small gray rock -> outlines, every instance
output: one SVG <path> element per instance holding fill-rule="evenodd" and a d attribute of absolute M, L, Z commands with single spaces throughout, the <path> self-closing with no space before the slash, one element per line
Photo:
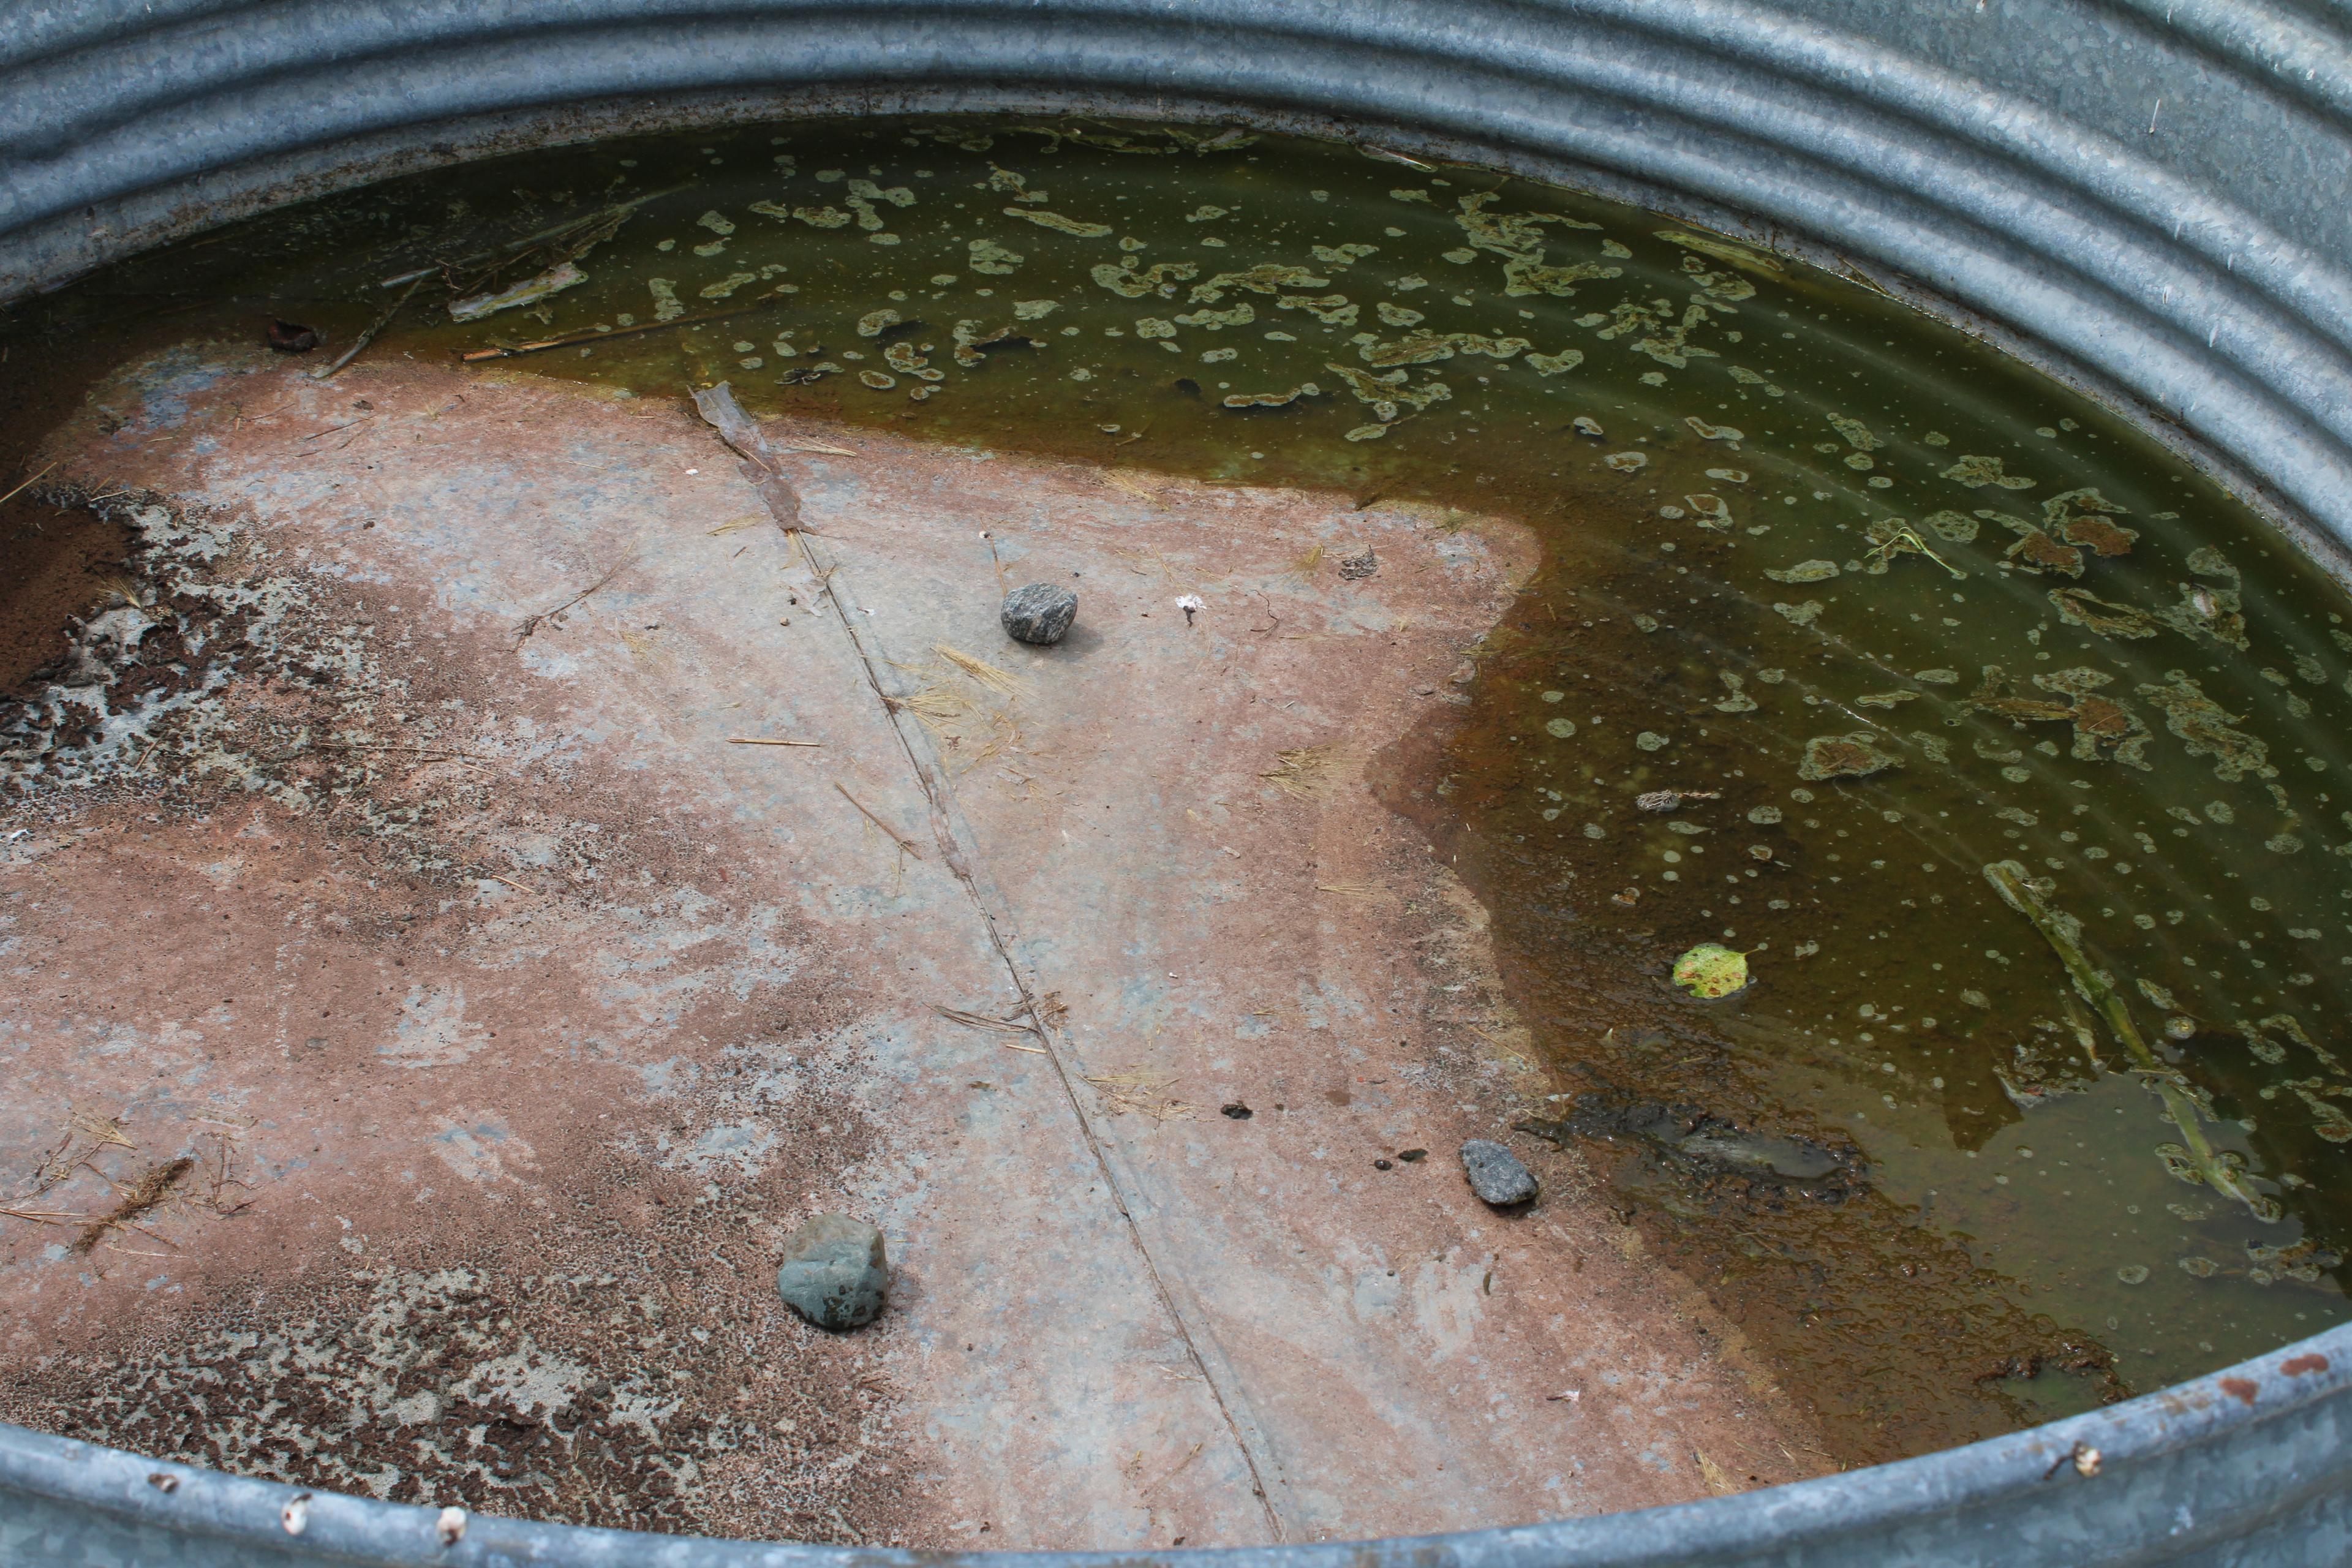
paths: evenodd
<path fill-rule="evenodd" d="M 803 1224 L 787 1239 L 776 1287 L 784 1301 L 816 1327 L 838 1332 L 862 1326 L 880 1315 L 886 1303 L 889 1279 L 883 1236 L 875 1226 L 839 1214 L 820 1214 Z"/>
<path fill-rule="evenodd" d="M 1486 1140 L 1471 1140 L 1464 1142 L 1459 1154 L 1470 1185 L 1477 1196 L 1490 1205 L 1507 1206 L 1529 1201 L 1537 1195 L 1538 1185 L 1534 1177 L 1519 1159 L 1501 1144 Z"/>
<path fill-rule="evenodd" d="M 1033 645 L 1056 645 L 1067 632 L 1075 619 L 1078 602 L 1075 592 L 1055 584 L 1033 584 L 1013 590 L 1005 596 L 1001 614 L 1002 624 L 1009 635 L 1017 640 Z"/>

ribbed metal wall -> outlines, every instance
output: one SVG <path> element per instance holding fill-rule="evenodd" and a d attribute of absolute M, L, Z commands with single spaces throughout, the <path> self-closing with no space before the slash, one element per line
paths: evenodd
<path fill-rule="evenodd" d="M 2352 531 L 2352 15 L 2336 0 L 423 0 L 410 5 L 93 0 L 17 9 L 0 37 L 0 299 L 50 284 L 126 251 L 278 201 L 480 152 L 631 128 L 801 109 L 1018 107 L 1223 112 L 1297 128 L 1353 127 L 1425 151 L 1472 151 L 1737 229 L 1815 258 L 1844 257 L 1963 318 L 2088 390 L 2189 436 L 2240 489 L 2342 542 Z"/>
<path fill-rule="evenodd" d="M 300 197 L 471 156 L 624 132 L 792 113 L 1020 109 L 1214 117 L 1482 161 L 1629 199 L 1864 277 L 1999 343 L 2135 418 L 2305 539 L 2339 570 L 2352 549 L 2352 12 L 2344 0 L 417 0 L 413 5 L 217 0 L 0 0 L 0 300 L 47 287 L 156 242 Z M 2345 1563 L 2352 1551 L 2352 1329 L 2099 1415 L 1917 1461 L 1684 1508 L 1423 1542 L 1247 1553 L 1282 1563 L 1888 1564 Z M 907 1553 L 727 1546 L 485 1521 L 445 1549 L 425 1511 L 320 1496 L 299 1539 L 278 1523 L 289 1489 L 208 1475 L 0 1427 L 0 1563 L 373 1562 L 834 1564 L 914 1561 Z M 2095 1477 L 2066 1461 L 2076 1442 L 2103 1451 Z"/>

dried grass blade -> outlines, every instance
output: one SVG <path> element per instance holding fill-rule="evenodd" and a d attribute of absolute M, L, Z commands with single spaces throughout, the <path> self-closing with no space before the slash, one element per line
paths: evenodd
<path fill-rule="evenodd" d="M 1303 799 L 1319 794 L 1330 786 L 1330 775 L 1335 761 L 1331 747 L 1311 746 L 1284 751 L 1277 753 L 1277 766 L 1258 775 L 1286 793 Z"/>
<path fill-rule="evenodd" d="M 905 853 L 919 860 L 922 857 L 919 849 L 917 846 L 854 796 L 836 780 L 835 788 L 859 813 L 879 828 Z"/>
<path fill-rule="evenodd" d="M 929 1004 L 930 1010 L 943 1018 L 963 1026 L 992 1031 L 1026 1036 L 1034 1032 L 1034 1026 L 1026 1023 L 1014 1023 L 1003 1018 L 937 1004 Z"/>
<path fill-rule="evenodd" d="M 74 1253 L 87 1255 L 114 1227 L 129 1225 L 164 1202 L 174 1185 L 194 1168 L 194 1159 L 184 1155 L 150 1169 L 126 1193 L 112 1211 L 89 1224 L 70 1247 Z"/>
<path fill-rule="evenodd" d="M 967 654 L 943 644 L 937 644 L 934 650 L 979 684 L 1007 698 L 1019 698 L 1027 695 L 1028 685 L 1018 677 L 974 656 Z"/>

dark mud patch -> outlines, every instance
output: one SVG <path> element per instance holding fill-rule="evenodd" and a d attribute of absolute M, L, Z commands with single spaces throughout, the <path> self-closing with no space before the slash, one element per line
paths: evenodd
<path fill-rule="evenodd" d="M 852 1205 L 856 1172 L 877 1155 L 852 987 L 800 922 L 727 872 L 745 853 L 721 824 L 684 821 L 501 683 L 512 644 L 438 621 L 416 584 L 346 584 L 305 570 L 239 524 L 162 494 L 51 497 L 131 539 L 115 602 L 0 711 L 12 858 L 0 873 L 18 990 L 0 1016 L 16 1042 L 0 1136 L 44 1156 L 29 1179 L 7 1181 L 0 1419 L 103 1444 L 289 1482 L 499 1514 L 645 1530 L 853 1543 L 928 1539 L 921 1445 L 904 1435 L 881 1366 L 895 1324 L 827 1338 L 790 1316 L 772 1284 L 782 1238 L 814 1209 Z M 669 984 L 657 1009 L 625 993 Z"/>
<path fill-rule="evenodd" d="M 571 1180 L 540 1224 L 493 1238 L 419 1238 L 318 1279 L 261 1272 L 221 1290 L 214 1306 L 20 1366 L 0 1395 L 0 1417 L 41 1430 L 236 1473 L 409 1502 L 605 1527 L 848 1543 L 903 1542 L 919 1529 L 923 1493 L 877 1364 L 889 1326 L 855 1336 L 825 1336 L 792 1318 L 770 1284 L 779 1219 L 798 1216 L 807 1173 L 785 1170 L 714 1199 L 677 1174 L 624 1163 Z"/>
<path fill-rule="evenodd" d="M 1679 998 L 1668 980 L 1675 953 L 1700 933 L 1673 888 L 1613 898 L 1624 880 L 1597 839 L 1589 856 L 1538 856 L 1499 827 L 1538 828 L 1543 797 L 1526 784 L 1518 739 L 1496 732 L 1475 703 L 1429 725 L 1382 758 L 1377 783 L 1382 800 L 1416 824 L 1491 911 L 1500 993 L 1528 1020 L 1538 1051 L 1577 1090 L 1517 1126 L 1570 1152 L 1650 1252 L 1697 1284 L 1744 1335 L 1825 1449 L 1844 1465 L 1875 1464 L 1995 1436 L 2135 1393 L 2105 1351 L 2018 1299 L 2019 1283 L 1978 1262 L 1963 1238 L 1941 1235 L 1912 1206 L 1876 1191 L 1863 1153 L 1843 1130 L 1788 1102 L 1774 1076 L 1789 1067 L 1843 1069 L 1844 1060 L 1757 1026 L 1750 1017 L 1774 993 L 1778 964 L 1744 995 L 1702 1010 Z M 1788 881 L 1806 858 L 1773 821 L 1747 816 L 1765 797 L 1728 765 L 1672 775 L 1682 787 L 1698 779 L 1724 793 L 1698 817 L 1717 830 L 1735 822 L 1771 856 L 1740 855 L 1773 884 Z M 1594 629 L 1557 620 L 1532 591 L 1489 639 L 1478 677 L 1486 683 L 1594 638 Z M 1645 679 L 1629 659 L 1611 671 L 1622 689 L 1580 693 L 1580 713 L 1633 727 Z M 1664 781 L 1639 769 L 1612 787 L 1626 799 Z"/>
<path fill-rule="evenodd" d="M 1780 1202 L 1793 1198 L 1832 1204 L 1846 1201 L 1864 1188 L 1866 1176 L 1859 1152 L 1849 1147 L 1832 1148 L 1803 1137 L 1769 1134 L 1744 1128 L 1696 1107 L 1593 1095 L 1581 1098 L 1566 1115 L 1554 1119 L 1531 1119 L 1517 1123 L 1517 1129 L 1565 1147 L 1580 1137 L 1635 1148 L 1695 1185 L 1709 1189 L 1730 1186 L 1749 1202 Z"/>
<path fill-rule="evenodd" d="M 122 572 L 135 542 L 130 528 L 82 509 L 67 509 L 19 498 L 0 507 L 0 693 L 16 693 L 42 670 L 56 667 L 68 654 L 68 640 L 79 626 L 118 600 Z"/>

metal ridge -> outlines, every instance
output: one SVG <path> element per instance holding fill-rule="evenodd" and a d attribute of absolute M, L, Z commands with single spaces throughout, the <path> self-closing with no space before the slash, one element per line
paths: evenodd
<path fill-rule="evenodd" d="M 530 107 L 556 118 L 612 99 L 954 83 L 1133 104 L 1165 92 L 1259 110 L 1305 110 L 1533 149 L 1759 214 L 1923 284 L 2074 359 L 2267 480 L 2325 536 L 2352 540 L 2352 270 L 2230 199 L 2014 94 L 1972 87 L 1965 72 L 1809 22 L 1799 10 L 1719 0 L 1666 8 L 1624 0 L 1487 0 L 1464 5 L 1298 0 L 1273 8 L 1222 0 L 517 0 L 329 8 L 281 1 L 219 11 L 16 68 L 0 142 L 16 154 L 0 186 L 0 298 L 47 285 L 117 253 L 108 213 L 153 205 L 194 181 L 258 193 L 284 185 L 281 160 L 352 139 L 432 141 L 473 118 Z M 131 225 L 141 244 L 174 225 Z M 2079 0 L 2040 0 L 2059 14 Z"/>
<path fill-rule="evenodd" d="M 438 1510 L 223 1474 L 0 1425 L 0 1562 L 209 1564 L 266 1561 L 482 1568 L 560 1563 L 582 1568 L 1145 1568 L 1153 1564 L 1262 1568 L 1513 1568 L 1568 1563 L 1585 1568 L 1838 1568 L 1907 1564 L 2092 1565 L 2168 1562 L 2339 1564 L 2352 1538 L 2347 1395 L 2352 1395 L 2352 1325 L 2242 1364 L 2095 1413 L 1930 1456 L 1703 1502 L 1439 1536 L 1245 1548 L 965 1553 L 710 1540 L 476 1517 L 454 1544 L 437 1534 Z M 310 1500 L 300 1537 L 286 1533 L 282 1510 L 298 1494 Z"/>

